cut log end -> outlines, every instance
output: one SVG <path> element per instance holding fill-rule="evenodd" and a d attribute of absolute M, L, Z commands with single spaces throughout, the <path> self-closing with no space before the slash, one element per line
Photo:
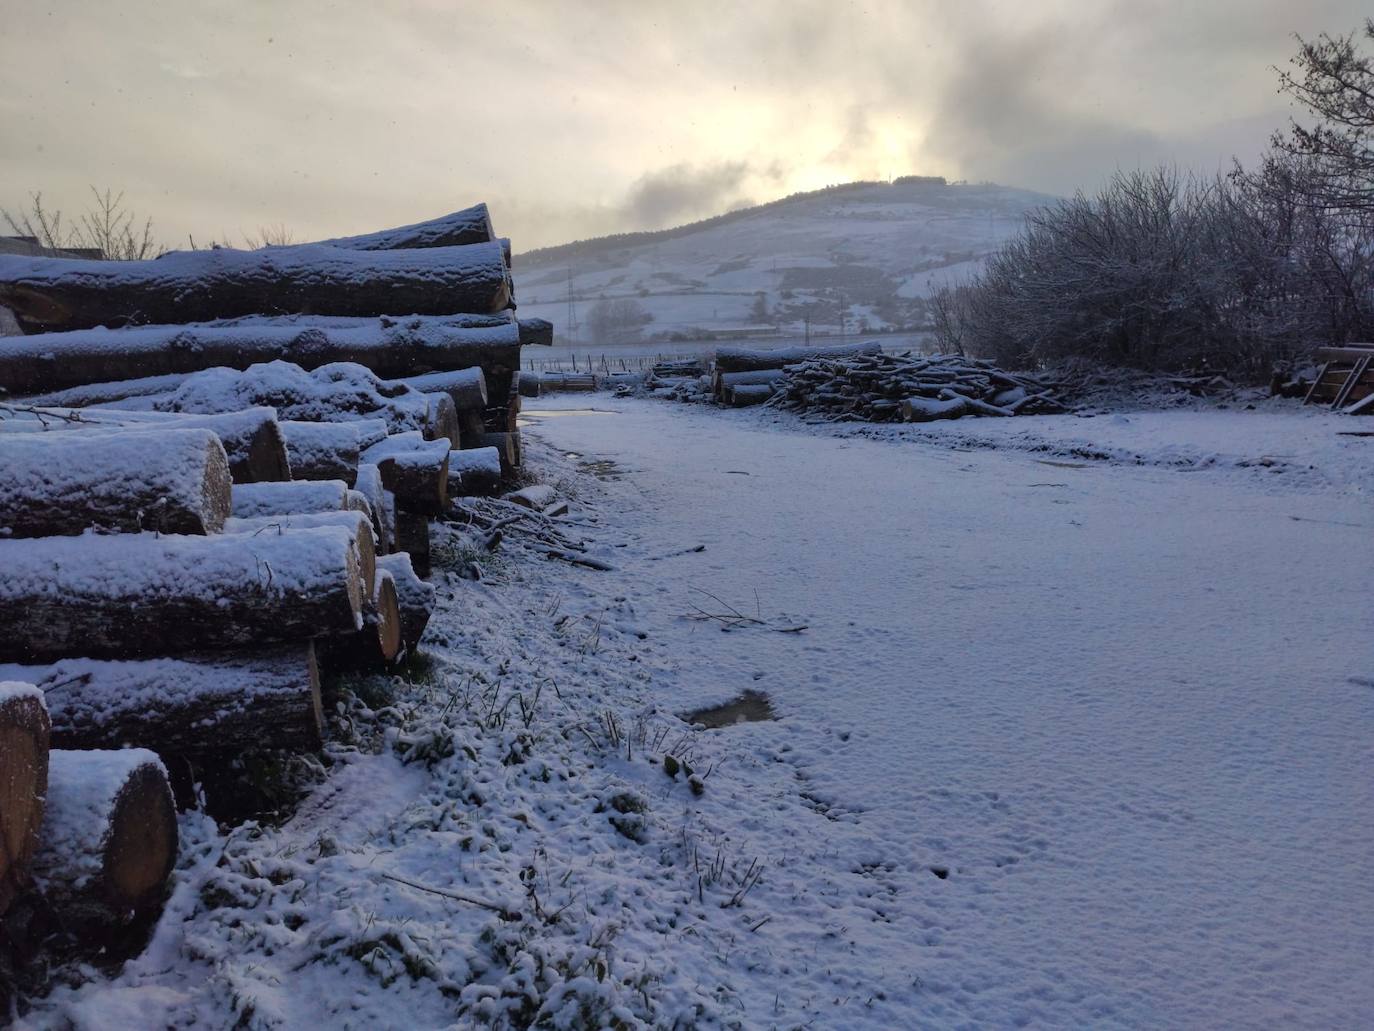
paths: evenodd
<path fill-rule="evenodd" d="M 110 819 L 110 831 L 104 859 L 105 901 L 117 912 L 143 913 L 159 905 L 176 858 L 178 837 L 173 798 L 165 771 L 159 766 L 148 762 L 136 768 L 116 797 Z"/>
<path fill-rule="evenodd" d="M 47 808 L 34 865 L 36 882 L 46 900 L 68 930 L 84 939 L 95 940 L 101 933 L 142 923 L 160 910 L 179 846 L 174 801 L 165 768 L 153 753 L 142 748 L 116 751 L 51 751 Z"/>
<path fill-rule="evenodd" d="M 49 720 L 41 697 L 36 690 L 23 690 L 28 686 L 0 684 L 0 915 L 4 912 L 27 880 L 30 866 L 39 838 L 47 789 L 49 734 Z"/>

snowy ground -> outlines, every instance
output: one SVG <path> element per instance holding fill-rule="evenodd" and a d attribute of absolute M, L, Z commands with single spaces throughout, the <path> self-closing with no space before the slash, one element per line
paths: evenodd
<path fill-rule="evenodd" d="M 116 979 L 57 991 L 21 1027 L 522 1026 L 953 1027 L 989 1026 L 1362 1027 L 1374 1011 L 1374 668 L 1369 439 L 1333 435 L 1363 424 L 1297 411 L 1128 414 L 1091 419 L 965 420 L 937 428 L 807 427 L 791 417 L 600 397 L 601 414 L 573 414 L 588 398 L 541 399 L 530 422 L 535 466 L 574 498 L 573 527 L 610 572 L 535 558 L 512 532 L 478 584 L 447 578 L 431 645 L 439 660 L 432 678 L 344 704 L 333 772 L 288 825 L 220 835 L 192 818 L 176 895 L 150 951 Z M 749 691 L 767 692 L 778 719 L 692 732 L 674 715 Z M 727 603 L 770 624 L 728 631 L 684 615 Z M 706 776 L 700 795 L 661 765 L 670 752 Z M 461 535 L 447 549 L 451 566 L 474 557 Z"/>

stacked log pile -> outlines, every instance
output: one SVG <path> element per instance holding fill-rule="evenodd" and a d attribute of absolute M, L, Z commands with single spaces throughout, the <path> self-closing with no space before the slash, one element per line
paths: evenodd
<path fill-rule="evenodd" d="M 495 493 L 520 461 L 518 372 L 523 342 L 550 342 L 547 322 L 512 317 L 508 242 L 494 238 L 484 204 L 445 218 L 366 236 L 250 252 L 194 252 L 131 263 L 0 257 L 0 297 L 28 335 L 0 343 L 0 792 L 0 918 L 21 894 L 38 892 L 71 929 L 116 929 L 142 924 L 159 910 L 176 853 L 174 804 L 193 801 L 195 776 L 255 750 L 316 750 L 324 733 L 320 672 L 385 671 L 417 648 L 436 601 L 427 577 L 429 524 L 457 496 Z"/>
<path fill-rule="evenodd" d="M 742 390 L 788 409 L 838 418 L 880 422 L 902 421 L 917 422 L 973 416 L 1008 416 L 1065 412 L 1052 384 L 1029 374 L 1003 372 L 989 361 L 950 355 L 918 356 L 875 353 L 812 359 L 787 366 L 781 379 L 764 384 L 740 384 L 733 388 L 736 399 Z"/>
<path fill-rule="evenodd" d="M 711 383 L 712 392 L 718 403 L 739 406 L 758 404 L 767 401 L 781 384 L 786 366 L 812 360 L 878 354 L 881 348 L 874 342 L 813 347 L 798 347 L 774 349 L 754 349 L 735 347 L 717 348 Z"/>

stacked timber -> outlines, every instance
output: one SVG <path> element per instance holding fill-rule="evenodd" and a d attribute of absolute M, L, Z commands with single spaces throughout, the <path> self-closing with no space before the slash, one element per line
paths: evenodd
<path fill-rule="evenodd" d="M 437 598 L 427 576 L 430 519 L 446 509 L 450 495 L 494 493 L 519 462 L 518 374 L 522 344 L 551 342 L 548 322 L 512 318 L 508 242 L 494 237 L 484 205 L 433 222 L 297 247 L 173 254 L 151 262 L 116 263 L 0 257 L 0 297 L 26 334 L 0 347 L 0 689 L 0 913 L 32 893 L 85 941 L 146 924 L 160 909 L 178 846 L 173 802 L 195 798 L 193 770 L 209 774 L 247 752 L 314 750 L 324 737 L 321 672 L 385 671 L 418 647 Z"/>
<path fill-rule="evenodd" d="M 527 371 L 520 374 L 520 392 L 526 397 L 537 397 L 543 394 L 559 392 L 594 392 L 600 387 L 597 376 L 589 371 L 585 373 L 557 371 Z"/>
<path fill-rule="evenodd" d="M 740 406 L 762 403 L 770 398 L 776 389 L 759 390 L 758 387 L 776 388 L 782 381 L 784 367 L 806 361 L 879 354 L 881 349 L 877 343 L 857 343 L 828 346 L 760 349 L 725 347 L 716 350 L 711 385 L 713 394 L 719 403 Z"/>
<path fill-rule="evenodd" d="M 951 355 L 920 356 L 875 354 L 857 354 L 840 357 L 814 358 L 787 366 L 782 380 L 765 388 L 780 407 L 837 418 L 879 422 L 900 421 L 921 422 L 966 416 L 1007 416 L 1057 413 L 1066 410 L 1055 397 L 1055 386 L 1028 374 L 1003 372 L 988 361 Z"/>

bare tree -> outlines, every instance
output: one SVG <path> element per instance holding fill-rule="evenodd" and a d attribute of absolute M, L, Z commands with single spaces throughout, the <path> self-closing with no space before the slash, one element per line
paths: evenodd
<path fill-rule="evenodd" d="M 652 314 L 640 303 L 631 299 L 602 299 L 592 306 L 587 315 L 587 323 L 594 342 L 610 344 L 637 342 L 641 338 L 644 327 L 654 320 Z"/>
<path fill-rule="evenodd" d="M 1317 119 L 1310 127 L 1292 121 L 1287 132 L 1275 133 L 1274 148 L 1291 156 L 1311 159 L 1308 173 L 1313 194 L 1321 203 L 1353 216 L 1362 226 L 1374 223 L 1374 62 L 1358 48 L 1359 36 L 1374 42 L 1374 19 L 1367 19 L 1362 32 L 1334 37 L 1324 34 L 1311 41 L 1298 37 L 1299 51 L 1291 60 L 1292 71 L 1279 71 L 1281 88 L 1295 98 Z"/>
<path fill-rule="evenodd" d="M 154 257 L 163 250 L 153 235 L 151 218 L 141 219 L 126 207 L 123 193 L 116 194 L 108 188 L 102 192 L 91 186 L 92 203 L 75 221 L 64 222 L 62 212 L 45 206 L 40 192 L 31 193 L 28 208 L 13 213 L 7 209 L 0 209 L 0 214 L 15 234 L 32 237 L 43 247 L 56 250 L 91 249 L 110 260 L 136 260 Z"/>

